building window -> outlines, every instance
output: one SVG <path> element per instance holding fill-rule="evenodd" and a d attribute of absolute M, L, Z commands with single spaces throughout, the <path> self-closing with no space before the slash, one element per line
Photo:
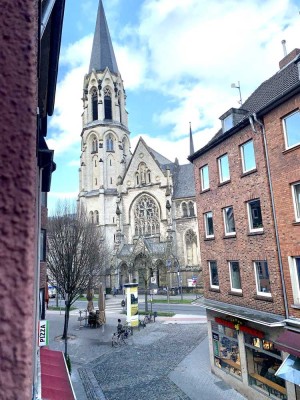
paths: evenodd
<path fill-rule="evenodd" d="M 213 238 L 214 236 L 213 218 L 212 212 L 208 212 L 204 214 L 204 218 L 205 232 L 206 238 Z"/>
<path fill-rule="evenodd" d="M 91 93 L 92 109 L 92 120 L 98 120 L 98 97 L 97 90 L 98 89 L 94 88 Z"/>
<path fill-rule="evenodd" d="M 182 215 L 183 217 L 187 217 L 188 215 L 187 205 L 184 201 L 182 204 Z"/>
<path fill-rule="evenodd" d="M 295 218 L 297 222 L 300 222 L 300 183 L 298 183 L 293 185 L 292 186 L 292 190 L 293 198 L 295 213 Z"/>
<path fill-rule="evenodd" d="M 229 162 L 228 155 L 226 154 L 219 158 L 218 159 L 219 175 L 220 183 L 222 183 L 230 180 Z"/>
<path fill-rule="evenodd" d="M 222 122 L 223 128 L 223 132 L 225 132 L 232 128 L 233 126 L 233 115 L 231 114 L 229 115 L 225 118 L 224 118 Z"/>
<path fill-rule="evenodd" d="M 194 217 L 195 215 L 194 204 L 191 200 L 188 204 L 189 215 L 190 217 Z"/>
<path fill-rule="evenodd" d="M 95 222 L 98 226 L 99 224 L 99 212 L 97 211 L 95 211 L 94 215 L 95 219 Z"/>
<path fill-rule="evenodd" d="M 40 261 L 42 262 L 46 261 L 46 231 L 45 229 L 41 229 L 40 234 Z"/>
<path fill-rule="evenodd" d="M 261 392 L 265 393 L 266 397 L 270 397 L 270 395 L 275 398 L 286 399 L 285 381 L 277 376 L 275 374 L 282 362 L 281 356 L 279 351 L 275 349 L 274 343 L 268 340 L 259 338 L 246 333 L 244 333 L 247 367 L 249 379 L 249 384 L 254 388 L 256 388 Z"/>
<path fill-rule="evenodd" d="M 185 241 L 187 260 L 187 265 L 191 266 L 193 265 L 197 265 L 197 238 L 196 233 L 192 230 L 190 229 L 186 232 L 185 237 Z"/>
<path fill-rule="evenodd" d="M 113 139 L 112 135 L 108 135 L 107 139 L 106 140 L 106 151 L 113 152 L 114 150 L 114 146 Z"/>
<path fill-rule="evenodd" d="M 267 296 L 271 296 L 271 292 L 270 281 L 269 276 L 268 265 L 266 261 L 255 261 L 254 264 L 255 270 L 256 282 L 257 294 Z"/>
<path fill-rule="evenodd" d="M 240 273 L 239 262 L 235 261 L 230 261 L 229 264 L 230 276 L 231 290 L 234 291 L 238 292 L 242 292 L 241 282 Z"/>
<path fill-rule="evenodd" d="M 216 323 L 213 320 L 211 324 L 212 328 L 213 349 L 214 355 L 214 360 L 215 366 L 236 377 L 241 377 L 241 367 L 237 331 L 228 327 Z"/>
<path fill-rule="evenodd" d="M 246 143 L 242 145 L 241 146 L 241 151 L 242 163 L 243 173 L 245 173 L 256 169 L 256 165 L 254 149 L 254 145 L 252 140 L 251 140 Z"/>
<path fill-rule="evenodd" d="M 159 210 L 155 202 L 150 196 L 146 195 L 142 195 L 137 201 L 134 208 L 134 212 L 135 234 L 137 236 L 148 236 L 159 233 L 160 226 L 159 221 Z"/>
<path fill-rule="evenodd" d="M 263 231 L 263 226 L 261 210 L 260 201 L 259 199 L 255 199 L 257 200 L 249 201 L 247 205 L 248 207 L 248 216 L 250 232 L 254 232 Z"/>
<path fill-rule="evenodd" d="M 209 265 L 210 281 L 210 287 L 212 288 L 219 289 L 219 280 L 218 275 L 217 262 L 215 261 L 209 261 Z"/>
<path fill-rule="evenodd" d="M 285 139 L 286 147 L 287 148 L 293 147 L 299 144 L 300 144 L 300 114 L 299 110 L 298 110 L 283 119 L 283 123 Z"/>
<path fill-rule="evenodd" d="M 89 219 L 92 224 L 94 223 L 94 214 L 91 210 L 89 214 Z"/>
<path fill-rule="evenodd" d="M 228 236 L 237 234 L 236 233 L 235 229 L 235 225 L 234 216 L 233 207 L 230 206 L 223 209 L 223 214 L 225 231 L 225 235 L 229 235 Z"/>
<path fill-rule="evenodd" d="M 209 174 L 208 165 L 203 166 L 205 167 L 200 168 L 201 187 L 202 192 L 203 191 L 209 189 Z"/>
<path fill-rule="evenodd" d="M 112 103 L 110 90 L 107 88 L 106 87 L 104 94 L 104 119 L 108 120 L 112 120 Z"/>
<path fill-rule="evenodd" d="M 292 290 L 293 294 L 294 304 L 299 305 L 300 303 L 300 256 L 295 256 L 297 257 L 288 257 L 290 272 L 292 286 Z"/>

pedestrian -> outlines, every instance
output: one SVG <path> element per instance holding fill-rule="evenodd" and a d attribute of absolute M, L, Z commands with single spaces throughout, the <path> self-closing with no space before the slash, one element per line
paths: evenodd
<path fill-rule="evenodd" d="M 114 285 L 113 290 L 113 296 L 116 297 L 117 291 L 116 287 Z"/>
<path fill-rule="evenodd" d="M 121 322 L 121 319 L 118 319 L 118 323 L 117 328 L 118 335 L 120 335 L 120 334 L 125 332 L 124 328 Z"/>

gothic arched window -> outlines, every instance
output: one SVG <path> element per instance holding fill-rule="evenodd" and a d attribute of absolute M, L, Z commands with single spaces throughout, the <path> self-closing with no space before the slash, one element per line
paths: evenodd
<path fill-rule="evenodd" d="M 96 153 L 98 150 L 98 146 L 97 139 L 94 137 L 92 141 L 92 153 Z"/>
<path fill-rule="evenodd" d="M 112 106 L 111 93 L 109 89 L 107 87 L 104 92 L 104 119 L 111 120 L 112 120 Z"/>
<path fill-rule="evenodd" d="M 90 211 L 89 216 L 90 222 L 93 223 L 94 223 L 94 215 L 93 211 Z"/>
<path fill-rule="evenodd" d="M 119 113 L 120 123 L 122 123 L 122 113 L 121 104 L 121 100 L 120 93 L 122 92 L 119 92 L 118 99 Z"/>
<path fill-rule="evenodd" d="M 114 151 L 114 147 L 113 138 L 111 134 L 109 134 L 106 140 L 106 151 Z"/>
<path fill-rule="evenodd" d="M 183 217 L 187 217 L 188 215 L 187 205 L 184 201 L 182 204 L 182 215 Z"/>
<path fill-rule="evenodd" d="M 95 222 L 98 226 L 99 224 L 99 212 L 96 210 L 94 214 L 95 214 Z"/>
<path fill-rule="evenodd" d="M 196 265 L 198 264 L 197 259 L 197 238 L 196 233 L 192 230 L 190 229 L 186 232 L 185 237 L 186 255 L 187 261 L 187 265 Z"/>
<path fill-rule="evenodd" d="M 93 121 L 98 119 L 98 95 L 96 87 L 95 89 L 94 87 L 91 93 L 92 112 L 92 119 Z"/>
<path fill-rule="evenodd" d="M 159 233 L 159 212 L 158 207 L 154 201 L 150 196 L 146 195 L 142 195 L 137 201 L 135 205 L 134 212 L 135 235 L 140 236 L 147 236 Z"/>
<path fill-rule="evenodd" d="M 188 204 L 189 212 L 189 216 L 191 217 L 195 216 L 194 205 L 194 204 L 191 200 Z"/>

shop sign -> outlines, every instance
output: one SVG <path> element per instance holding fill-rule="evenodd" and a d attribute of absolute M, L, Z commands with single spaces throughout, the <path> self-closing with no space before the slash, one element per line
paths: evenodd
<path fill-rule="evenodd" d="M 223 325 L 232 329 L 238 330 L 259 338 L 263 338 L 265 335 L 264 333 L 260 331 L 253 328 L 251 328 L 241 324 L 241 321 L 234 319 L 235 323 L 218 317 L 215 317 L 215 320 L 218 324 Z"/>
<path fill-rule="evenodd" d="M 49 322 L 46 320 L 41 320 L 39 321 L 38 334 L 38 338 L 39 344 L 38 342 L 39 347 L 47 346 L 49 343 Z"/>

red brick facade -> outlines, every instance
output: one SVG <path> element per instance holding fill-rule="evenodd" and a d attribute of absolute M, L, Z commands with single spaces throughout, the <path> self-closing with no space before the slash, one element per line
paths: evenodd
<path fill-rule="evenodd" d="M 282 119 L 283 117 L 300 108 L 300 95 L 294 97 L 281 106 L 276 108 L 265 117 L 264 121 L 269 152 L 270 165 L 274 195 L 282 259 L 289 310 L 289 315 L 300 318 L 300 305 L 295 305 L 292 291 L 290 271 L 289 270 L 288 257 L 300 256 L 300 223 L 295 223 L 295 214 L 292 195 L 292 184 L 300 181 L 300 145 L 296 146 L 286 151 Z"/>
<path fill-rule="evenodd" d="M 278 314 L 284 315 L 284 307 L 274 228 L 263 146 L 262 135 L 254 134 L 249 126 L 238 133 L 228 138 L 219 145 L 208 151 L 194 162 L 197 200 L 197 208 L 199 223 L 201 258 L 204 275 L 205 297 L 211 299 Z M 267 260 L 270 276 L 272 298 L 257 296 L 253 261 Z M 252 234 L 249 231 L 246 201 L 260 198 L 264 229 L 262 233 Z M 254 141 L 256 164 L 256 169 L 253 173 L 243 174 L 240 146 L 250 139 Z M 242 294 L 231 291 L 228 261 L 239 261 L 242 287 Z M 222 209 L 228 206 L 233 206 L 236 231 L 235 237 L 225 237 Z M 218 158 L 227 152 L 229 158 L 230 182 L 223 184 L 219 184 Z M 208 262 L 210 259 L 217 261 L 219 277 L 219 291 L 210 289 Z M 208 163 L 209 170 L 210 190 L 201 193 L 199 168 Z M 205 239 L 204 212 L 213 211 L 214 239 Z"/>

